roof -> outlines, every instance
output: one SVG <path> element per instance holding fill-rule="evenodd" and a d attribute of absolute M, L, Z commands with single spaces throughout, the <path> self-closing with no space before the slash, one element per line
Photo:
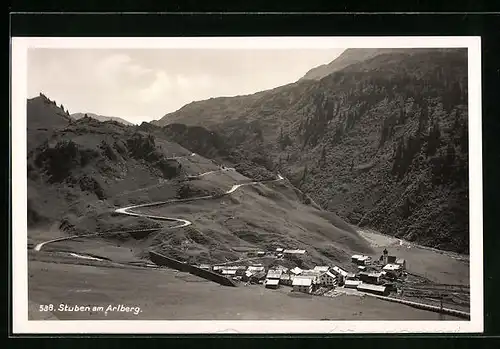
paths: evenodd
<path fill-rule="evenodd" d="M 331 268 L 327 266 L 316 266 L 312 269 L 314 270 L 323 271 L 321 272 L 326 272 Z"/>
<path fill-rule="evenodd" d="M 279 279 L 283 273 L 283 271 L 281 270 L 269 270 L 267 274 L 267 278 L 275 278 Z"/>
<path fill-rule="evenodd" d="M 354 285 L 360 285 L 362 282 L 358 280 L 346 280 L 344 284 L 345 286 Z"/>
<path fill-rule="evenodd" d="M 298 274 L 302 273 L 302 269 L 298 268 L 300 267 L 296 267 L 291 270 L 290 271 L 294 274 Z"/>
<path fill-rule="evenodd" d="M 363 256 L 361 255 L 352 255 L 352 257 L 350 258 L 354 259 L 358 259 Z"/>
<path fill-rule="evenodd" d="M 276 248 L 276 252 L 283 252 L 284 249 L 282 248 Z"/>
<path fill-rule="evenodd" d="M 400 258 L 396 260 L 396 264 L 401 264 L 405 263 L 405 259 L 401 258 Z"/>
<path fill-rule="evenodd" d="M 370 257 L 368 256 L 364 256 L 364 255 L 360 257 L 357 259 L 361 261 L 370 259 Z"/>
<path fill-rule="evenodd" d="M 304 250 L 294 249 L 287 249 L 283 251 L 284 253 L 291 254 L 303 254 L 307 251 Z"/>
<path fill-rule="evenodd" d="M 327 275 L 329 277 L 336 278 L 336 275 L 333 274 L 329 271 L 328 271 L 322 275 Z"/>
<path fill-rule="evenodd" d="M 365 271 L 366 272 L 361 272 L 359 273 L 360 277 L 362 275 L 370 277 L 378 277 L 382 276 L 382 273 L 367 272 Z"/>
<path fill-rule="evenodd" d="M 234 269 L 223 269 L 222 272 L 224 274 L 233 275 L 231 274 L 236 274 L 236 270 Z"/>
<path fill-rule="evenodd" d="M 266 277 L 266 273 L 264 272 L 258 272 L 254 274 L 253 273 L 251 277 L 258 279 L 264 278 Z"/>
<path fill-rule="evenodd" d="M 266 269 L 262 266 L 251 266 L 247 268 L 248 271 L 255 272 L 262 271 Z"/>
<path fill-rule="evenodd" d="M 292 285 L 295 286 L 309 286 L 312 284 L 312 280 L 311 278 L 301 277 L 295 277 L 293 280 Z"/>
<path fill-rule="evenodd" d="M 360 283 L 357 287 L 358 290 L 362 290 L 375 291 L 383 292 L 387 289 L 386 288 L 385 286 Z"/>
<path fill-rule="evenodd" d="M 267 279 L 266 281 L 266 285 L 277 285 L 279 284 L 279 280 L 275 279 Z"/>
<path fill-rule="evenodd" d="M 303 270 L 301 274 L 301 276 L 312 276 L 310 277 L 318 276 L 322 273 L 321 272 L 317 270 Z"/>
<path fill-rule="evenodd" d="M 272 269 L 277 270 L 282 270 L 284 272 L 288 271 L 288 268 L 281 265 L 278 265 Z"/>
<path fill-rule="evenodd" d="M 345 277 L 346 276 L 349 274 L 348 272 L 337 266 L 335 266 L 331 269 L 335 272 Z"/>
<path fill-rule="evenodd" d="M 388 264 L 383 267 L 383 270 L 397 270 L 401 268 L 401 266 L 397 264 Z"/>

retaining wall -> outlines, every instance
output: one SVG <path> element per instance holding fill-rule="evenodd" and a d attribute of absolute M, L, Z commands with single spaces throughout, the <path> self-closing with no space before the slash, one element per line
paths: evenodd
<path fill-rule="evenodd" d="M 151 261 L 157 265 L 166 266 L 180 271 L 187 272 L 200 277 L 220 284 L 224 286 L 236 287 L 237 285 L 234 281 L 227 278 L 223 276 L 207 270 L 199 268 L 195 266 L 185 263 L 179 261 L 152 251 L 149 252 Z"/>

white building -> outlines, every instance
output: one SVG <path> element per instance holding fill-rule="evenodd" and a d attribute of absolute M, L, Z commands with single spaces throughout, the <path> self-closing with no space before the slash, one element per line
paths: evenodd
<path fill-rule="evenodd" d="M 292 282 L 293 291 L 296 292 L 311 293 L 312 291 L 312 279 L 308 277 L 294 277 L 293 281 Z"/>
<path fill-rule="evenodd" d="M 279 287 L 279 279 L 266 279 L 265 283 L 265 287 L 275 289 Z"/>
<path fill-rule="evenodd" d="M 320 275 L 319 280 L 320 285 L 327 287 L 332 287 L 337 285 L 337 277 L 333 274 L 330 272 L 328 271 Z"/>
<path fill-rule="evenodd" d="M 406 260 L 402 258 L 400 258 L 396 260 L 396 264 L 400 265 L 403 271 L 404 270 L 406 269 Z"/>
<path fill-rule="evenodd" d="M 337 266 L 333 266 L 331 270 L 333 274 L 338 275 L 340 275 L 345 278 L 346 277 L 348 276 L 349 272 Z"/>
<path fill-rule="evenodd" d="M 305 254 L 306 251 L 305 250 L 293 249 L 287 249 L 282 252 L 286 255 L 287 254 Z"/>
<path fill-rule="evenodd" d="M 383 271 L 387 272 L 385 273 L 396 275 L 396 276 L 400 274 L 402 270 L 402 266 L 398 264 L 394 264 L 390 263 L 391 264 L 387 264 L 383 267 Z"/>
<path fill-rule="evenodd" d="M 356 289 L 362 282 L 363 281 L 357 280 L 346 280 L 344 286 L 346 288 L 351 288 Z"/>
<path fill-rule="evenodd" d="M 312 269 L 320 272 L 328 272 L 330 268 L 329 266 L 316 266 Z"/>
<path fill-rule="evenodd" d="M 320 277 L 322 273 L 318 271 L 314 270 L 303 270 L 300 276 L 308 277 L 312 279 L 312 283 L 313 285 L 321 283 L 320 282 Z"/>
<path fill-rule="evenodd" d="M 284 271 L 281 270 L 269 270 L 266 276 L 266 279 L 275 279 L 279 280 Z"/>
<path fill-rule="evenodd" d="M 289 271 L 294 275 L 298 275 L 302 273 L 304 271 L 301 268 L 297 267 L 294 268 Z"/>
<path fill-rule="evenodd" d="M 247 272 L 248 271 L 252 273 L 256 273 L 260 272 L 265 271 L 265 267 L 263 266 L 250 266 L 247 268 Z"/>

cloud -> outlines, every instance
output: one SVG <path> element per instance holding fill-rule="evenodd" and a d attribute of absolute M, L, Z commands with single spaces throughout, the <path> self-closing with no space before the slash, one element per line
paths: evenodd
<path fill-rule="evenodd" d="M 166 98 L 173 85 L 172 81 L 163 70 L 156 72 L 154 81 L 150 85 L 145 88 L 138 91 L 138 95 L 140 100 L 147 103 L 159 100 L 162 98 Z"/>
<path fill-rule="evenodd" d="M 62 103 L 73 112 L 91 112 L 102 115 L 122 117 L 134 122 L 149 121 L 176 110 L 188 103 L 213 97 L 249 94 L 293 82 L 305 74 L 311 68 L 329 62 L 343 50 L 239 50 L 153 49 L 149 50 L 127 49 L 34 49 L 29 52 L 28 88 L 30 97 L 37 96 L 39 92 L 43 92 L 50 98 Z"/>

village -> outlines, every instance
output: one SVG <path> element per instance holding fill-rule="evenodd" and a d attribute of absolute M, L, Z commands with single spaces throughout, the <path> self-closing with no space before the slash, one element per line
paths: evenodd
<path fill-rule="evenodd" d="M 326 295 L 337 288 L 354 289 L 361 292 L 374 294 L 382 296 L 400 292 L 398 285 L 402 283 L 407 275 L 405 259 L 390 255 L 386 249 L 377 261 L 366 255 L 353 255 L 351 258 L 352 266 L 348 269 L 335 265 L 318 265 L 310 269 L 302 269 L 297 266 L 290 268 L 281 265 L 277 262 L 293 255 L 297 256 L 304 255 L 307 251 L 279 248 L 274 251 L 257 251 L 256 256 L 274 258 L 275 262 L 267 267 L 261 263 L 241 263 L 241 265 L 211 265 L 203 264 L 197 267 L 211 271 L 243 284 L 259 284 L 266 288 L 275 289 L 282 287 L 289 287 L 294 292 L 318 295 Z"/>

